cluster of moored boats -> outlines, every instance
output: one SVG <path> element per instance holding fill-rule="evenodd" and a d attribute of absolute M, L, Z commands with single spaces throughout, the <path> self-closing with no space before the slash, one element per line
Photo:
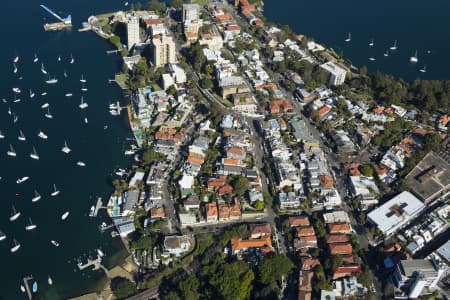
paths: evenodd
<path fill-rule="evenodd" d="M 390 51 L 393 52 L 397 50 L 398 50 L 398 42 L 396 39 L 393 44 L 389 47 L 389 49 L 384 52 L 383 55 L 385 57 L 389 57 L 390 53 Z M 418 55 L 418 51 L 416 49 L 414 53 L 409 59 L 410 64 L 417 64 L 419 61 Z M 352 41 L 352 37 L 350 32 L 349 32 L 346 39 L 344 40 L 346 43 L 350 43 Z M 425 64 L 419 71 L 422 73 L 426 73 L 427 71 L 427 67 Z M 369 47 L 373 47 L 375 44 L 374 39 L 371 39 L 369 43 Z M 375 61 L 377 59 L 374 57 L 367 58 L 371 61 Z M 428 49 L 425 53 L 429 54 L 432 52 Z"/>
<path fill-rule="evenodd" d="M 11 103 L 7 111 L 8 115 L 12 117 L 13 123 L 17 123 L 19 119 L 16 113 L 11 108 L 14 104 L 22 101 L 21 96 L 27 93 L 22 92 L 21 88 L 16 86 L 12 88 L 14 100 L 9 101 L 4 98 L 1 100 L 5 104 Z M 40 71 L 47 76 L 45 84 L 50 85 L 54 85 L 58 83 L 58 79 L 47 71 L 42 61 Z M 12 204 L 12 210 L 9 219 L 10 222 L 15 222 L 21 217 L 22 213 Z M 40 106 L 44 111 L 44 116 L 48 119 L 52 119 L 53 115 L 50 111 L 50 104 L 47 101 Z M 31 217 L 28 217 L 25 227 L 25 231 L 33 231 L 37 229 L 38 225 L 34 223 Z M 23 77 L 19 75 L 19 65 L 20 57 L 16 56 L 13 60 L 13 73 L 18 75 L 20 81 Z M 11 142 L 6 152 L 7 156 L 13 159 L 19 156 Z M 12 245 L 10 249 L 11 254 L 17 252 L 21 247 L 21 243 L 16 239 L 12 237 Z M 29 157 L 34 160 L 39 160 L 40 156 L 34 145 L 30 145 L 31 150 Z M 27 137 L 22 130 L 18 130 L 17 137 L 18 143 L 27 143 Z M 35 189 L 33 195 L 29 197 L 33 203 L 40 201 L 43 196 Z M 53 197 L 60 195 L 60 191 L 54 183 L 50 192 L 48 196 Z M 65 154 L 69 154 L 72 150 L 65 140 L 60 150 Z M 28 176 L 22 176 L 15 181 L 17 185 L 25 184 L 31 178 Z M 48 140 L 48 136 L 43 130 L 38 130 L 35 135 L 42 140 Z M 80 81 L 82 93 L 87 91 L 86 85 L 87 81 L 82 74 Z M 87 108 L 88 104 L 82 95 L 79 107 L 82 110 Z M 32 100 L 36 98 L 36 93 L 29 89 L 28 99 Z M 0 230 L 0 242 L 6 241 L 7 236 L 4 232 Z M 67 219 L 70 213 L 68 210 L 59 217 L 63 221 Z M 0 129 L 0 141 L 9 139 Z M 50 240 L 50 244 L 56 247 L 60 246 L 59 242 L 55 240 Z M 77 161 L 76 165 L 84 168 L 87 164 L 82 161 Z M 38 64 L 39 60 L 38 56 L 35 54 L 32 60 L 34 64 Z M 68 62 L 73 65 L 75 60 L 71 54 Z M 63 96 L 68 97 L 73 97 L 72 93 L 68 92 Z M 65 69 L 63 73 L 64 79 L 69 76 Z M 47 95 L 46 91 L 39 93 L 43 97 Z M 62 61 L 61 56 L 58 56 L 57 61 Z M 84 118 L 85 123 L 88 122 L 87 118 Z M 49 276 L 49 284 L 51 284 L 51 279 Z"/>

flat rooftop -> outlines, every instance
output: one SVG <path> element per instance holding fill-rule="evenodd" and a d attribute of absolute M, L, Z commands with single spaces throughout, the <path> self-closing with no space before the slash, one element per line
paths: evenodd
<path fill-rule="evenodd" d="M 420 197 L 423 201 L 428 202 L 439 196 L 440 193 L 446 190 L 450 189 L 450 155 L 443 152 L 438 153 L 431 152 L 426 155 L 406 177 L 407 183 L 413 192 Z"/>
<path fill-rule="evenodd" d="M 408 191 L 404 191 L 377 208 L 371 211 L 367 216 L 370 221 L 375 224 L 385 234 L 390 235 L 408 223 L 416 217 L 424 210 L 425 206 L 421 201 Z"/>

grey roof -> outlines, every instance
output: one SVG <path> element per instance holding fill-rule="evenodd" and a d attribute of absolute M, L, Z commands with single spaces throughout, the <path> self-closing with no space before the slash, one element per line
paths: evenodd
<path fill-rule="evenodd" d="M 135 230 L 134 221 L 133 217 L 116 217 L 112 219 L 112 220 L 117 229 L 119 233 L 120 234 L 132 232 Z"/>
<path fill-rule="evenodd" d="M 415 259 L 411 260 L 403 260 L 400 262 L 402 270 L 403 270 L 403 274 L 408 277 L 412 276 L 418 271 L 420 271 L 426 274 L 435 273 L 437 273 L 437 271 L 430 260 L 418 259 Z"/>
<path fill-rule="evenodd" d="M 139 200 L 140 191 L 138 190 L 129 190 L 127 193 L 126 201 L 123 205 L 123 210 L 133 210 L 134 206 L 135 207 Z"/>
<path fill-rule="evenodd" d="M 446 243 L 436 250 L 437 253 L 449 264 L 450 264 L 450 240 L 446 242 Z"/>

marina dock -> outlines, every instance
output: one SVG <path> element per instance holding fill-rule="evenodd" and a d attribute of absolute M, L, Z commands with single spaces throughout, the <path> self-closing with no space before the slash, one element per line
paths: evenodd
<path fill-rule="evenodd" d="M 33 279 L 33 277 L 31 276 L 27 276 L 23 278 L 23 281 L 24 285 L 27 295 L 28 299 L 31 300 L 32 300 L 33 296 L 32 292 L 28 283 L 28 281 Z"/>
<path fill-rule="evenodd" d="M 72 24 L 67 24 L 63 22 L 58 22 L 54 23 L 50 23 L 44 24 L 44 30 L 47 31 L 53 31 L 60 30 L 73 27 L 72 26 Z"/>
<path fill-rule="evenodd" d="M 109 276 L 109 270 L 101 264 L 102 259 L 103 258 L 99 255 L 98 254 L 96 259 L 89 259 L 88 258 L 87 263 L 84 264 L 80 262 L 77 265 L 80 271 L 93 266 L 93 270 L 96 271 L 94 270 L 102 269 L 105 273 L 108 278 Z"/>

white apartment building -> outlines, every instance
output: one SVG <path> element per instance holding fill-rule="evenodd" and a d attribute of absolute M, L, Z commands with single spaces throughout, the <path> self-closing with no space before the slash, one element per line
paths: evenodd
<path fill-rule="evenodd" d="M 176 53 L 175 44 L 172 37 L 164 35 L 157 39 L 153 39 L 153 62 L 156 67 L 160 67 L 170 63 L 176 63 Z"/>
<path fill-rule="evenodd" d="M 319 66 L 330 74 L 329 80 L 329 84 L 337 86 L 343 84 L 345 81 L 347 71 L 343 68 L 339 66 L 332 62 L 328 62 L 321 65 Z"/>
<path fill-rule="evenodd" d="M 140 36 L 139 21 L 138 17 L 132 15 L 128 17 L 127 24 L 127 45 L 129 51 L 133 46 L 134 46 L 139 43 L 140 43 Z"/>

